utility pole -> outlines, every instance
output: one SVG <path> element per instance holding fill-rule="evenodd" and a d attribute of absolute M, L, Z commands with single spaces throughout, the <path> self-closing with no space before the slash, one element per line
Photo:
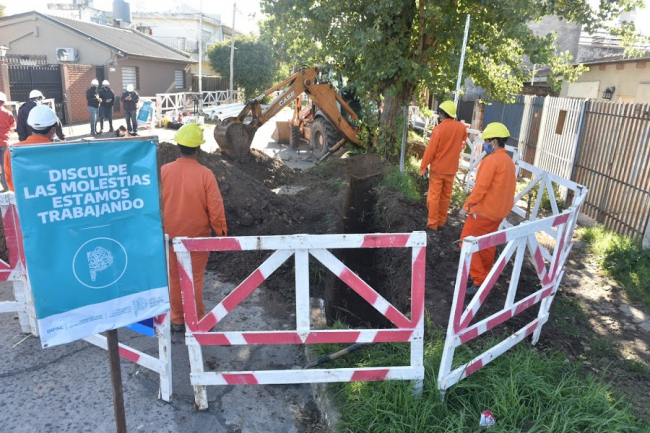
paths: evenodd
<path fill-rule="evenodd" d="M 202 76 L 203 54 L 203 34 L 202 29 L 203 21 L 202 0 L 200 2 L 199 34 L 198 41 L 198 50 L 199 64 L 198 81 L 199 103 L 199 112 L 202 113 L 203 109 L 203 103 L 202 80 Z"/>
<path fill-rule="evenodd" d="M 470 14 L 467 14 L 465 30 L 464 35 L 463 44 L 460 62 L 459 72 L 457 81 L 456 90 L 454 101 L 455 106 L 458 107 L 458 103 L 460 95 L 460 88 L 462 77 L 462 73 L 463 69 L 466 50 L 467 41 L 468 37 L 470 22 Z"/>
<path fill-rule="evenodd" d="M 231 103 L 233 102 L 234 88 L 234 52 L 235 30 L 235 23 L 236 5 L 236 1 L 233 4 L 233 19 L 231 33 L 231 47 L 230 70 L 230 87 L 229 98 Z"/>

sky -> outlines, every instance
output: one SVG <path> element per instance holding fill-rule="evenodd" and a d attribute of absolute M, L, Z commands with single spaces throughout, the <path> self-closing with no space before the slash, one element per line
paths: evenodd
<path fill-rule="evenodd" d="M 148 12 L 173 10 L 178 4 L 184 3 L 199 10 L 202 4 L 204 13 L 221 14 L 222 22 L 228 26 L 232 25 L 234 0 L 127 0 L 131 5 L 131 10 Z M 235 17 L 235 29 L 247 33 L 257 30 L 257 21 L 263 17 L 260 11 L 259 0 L 240 0 L 236 2 L 238 12 Z M 1 3 L 6 5 L 5 13 L 9 15 L 34 10 L 41 12 L 47 12 L 47 3 L 72 3 L 72 0 L 0 0 Z M 637 28 L 650 37 L 650 6 L 637 11 Z M 112 10 L 112 0 L 95 0 L 95 7 L 105 10 Z M 650 0 L 646 0 L 646 5 L 650 5 Z M 589 0 L 594 3 L 599 0 Z"/>
<path fill-rule="evenodd" d="M 126 0 L 131 6 L 131 11 L 136 10 L 146 12 L 159 12 L 172 10 L 178 5 L 183 3 L 200 10 L 202 2 L 204 14 L 221 14 L 223 25 L 232 26 L 233 16 L 233 4 L 236 3 L 237 11 L 235 18 L 235 29 L 247 33 L 257 30 L 257 21 L 262 17 L 258 0 L 243 0 L 237 1 L 229 0 Z M 35 10 L 47 14 L 47 3 L 72 3 L 72 0 L 0 0 L 6 6 L 5 14 L 10 15 Z M 97 9 L 106 10 L 112 10 L 112 0 L 95 0 L 94 5 Z"/>

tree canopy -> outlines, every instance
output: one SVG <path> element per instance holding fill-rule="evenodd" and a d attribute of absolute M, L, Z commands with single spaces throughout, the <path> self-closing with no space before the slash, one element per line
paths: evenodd
<path fill-rule="evenodd" d="M 548 15 L 554 15 L 569 22 L 581 23 L 586 30 L 596 30 L 621 13 L 639 6 L 640 0 L 601 0 L 598 9 L 592 9 L 588 0 L 468 0 L 461 2 L 454 0 L 361 0 L 339 1 L 304 0 L 261 0 L 262 9 L 270 18 L 261 26 L 262 34 L 297 63 L 336 62 L 344 67 L 345 74 L 355 85 L 359 94 L 379 95 L 384 98 L 385 109 L 382 115 L 382 125 L 395 125 L 403 104 L 407 103 L 419 87 L 425 86 L 439 96 L 454 90 L 460 61 L 466 15 L 471 13 L 471 25 L 463 74 L 486 90 L 490 98 L 504 100 L 519 92 L 524 82 L 530 79 L 532 72 L 521 59 L 528 57 L 533 64 L 553 66 L 556 74 L 572 78 L 573 68 L 568 65 L 566 54 L 557 52 L 554 35 L 536 36 L 526 24 Z M 382 140 L 395 139 L 389 131 L 382 131 Z"/>
<path fill-rule="evenodd" d="M 266 42 L 252 36 L 245 36 L 235 38 L 235 50 L 233 66 L 234 83 L 236 87 L 244 89 L 246 100 L 255 97 L 274 84 L 276 72 L 278 67 L 271 48 Z M 216 43 L 208 48 L 208 57 L 212 68 L 226 79 L 230 79 L 230 63 L 231 49 L 230 42 Z"/>

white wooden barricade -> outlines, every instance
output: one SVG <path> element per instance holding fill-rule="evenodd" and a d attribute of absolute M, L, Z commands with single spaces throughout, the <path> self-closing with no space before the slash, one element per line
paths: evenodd
<path fill-rule="evenodd" d="M 15 197 L 12 192 L 0 194 L 0 202 L 5 240 L 9 256 L 9 263 L 0 260 L 0 281 L 12 281 L 15 301 L 0 301 L 0 313 L 17 312 L 22 333 L 39 334 L 31 289 L 27 278 L 25 258 L 22 246 L 22 237 L 15 202 Z"/>
<path fill-rule="evenodd" d="M 0 259 L 0 281 L 13 281 L 15 301 L 8 301 L 0 302 L 0 313 L 17 311 L 22 332 L 31 334 L 38 338 L 39 334 L 33 298 L 26 271 L 27 266 L 22 245 L 22 235 L 15 203 L 15 196 L 13 192 L 0 194 L 0 206 L 2 213 L 4 234 L 9 256 L 9 265 Z M 154 371 L 160 375 L 160 383 L 159 398 L 169 402 L 172 394 L 172 371 L 170 319 L 167 313 L 154 318 L 154 328 L 155 336 L 158 340 L 159 352 L 159 358 L 150 355 L 120 343 L 119 348 L 120 356 L 148 369 Z M 83 339 L 88 342 L 106 350 L 107 346 L 106 336 L 97 334 Z"/>
<path fill-rule="evenodd" d="M 243 100 L 243 93 L 239 91 L 233 91 L 233 96 L 234 97 L 230 98 L 230 93 L 229 89 L 224 91 L 203 91 L 203 105 L 206 106 L 218 105 L 226 103 L 232 103 Z"/>
<path fill-rule="evenodd" d="M 515 202 L 522 197 L 537 183 L 553 191 L 552 181 L 574 192 L 574 198 L 571 207 L 560 214 L 552 197 L 553 216 L 537 219 L 542 193 L 538 194 L 538 200 L 529 220 L 515 226 L 506 223 L 507 228 L 484 236 L 464 238 L 462 247 L 447 333 L 438 379 L 438 387 L 442 394 L 449 388 L 504 353 L 532 333 L 532 344 L 536 344 L 540 336 L 542 327 L 548 319 L 550 307 L 561 281 L 564 266 L 572 246 L 572 238 L 580 209 L 588 190 L 583 186 L 558 177 L 519 160 L 518 167 L 532 172 L 535 178 L 525 190 L 518 194 Z M 455 349 L 539 303 L 537 318 L 520 329 L 512 335 L 470 361 L 452 370 Z M 466 288 L 468 283 L 470 263 L 473 253 L 503 244 L 503 250 L 478 291 L 470 300 L 466 308 Z M 474 318 L 494 287 L 496 282 L 514 255 L 513 269 L 503 309 L 482 320 L 472 324 Z M 522 266 L 526 255 L 531 260 L 541 284 L 541 289 L 515 302 Z M 551 252 L 539 243 L 537 235 L 549 236 L 555 241 Z M 515 206 L 512 212 L 525 217 L 525 212 Z"/>
<path fill-rule="evenodd" d="M 191 367 L 191 382 L 194 388 L 196 405 L 201 411 L 208 408 L 206 385 L 323 383 L 330 382 L 397 380 L 415 380 L 415 392 L 421 392 L 424 377 L 423 356 L 424 290 L 426 243 L 426 235 L 422 231 L 408 234 L 291 235 L 281 236 L 206 238 L 174 238 L 174 249 L 178 256 L 186 331 L 186 337 Z M 305 344 L 362 343 L 409 342 L 411 347 L 410 365 L 397 367 L 249 371 L 225 372 L 205 372 L 201 346 L 208 345 Z M 398 329 L 328 330 L 311 330 L 309 296 L 309 259 L 310 255 L 330 270 L 395 325 Z M 253 332 L 209 332 L 212 328 L 249 295 L 291 256 L 295 256 L 296 304 L 296 329 Z M 412 248 L 411 315 L 410 319 L 394 307 L 331 253 L 328 249 L 347 249 L 352 248 Z M 252 251 L 256 250 L 275 250 L 271 256 L 203 318 L 197 317 L 192 274 L 191 251 Z"/>
<path fill-rule="evenodd" d="M 192 108 L 192 102 L 200 97 L 199 92 L 182 92 L 180 93 L 164 93 L 156 94 L 156 111 L 161 118 L 162 118 L 167 111 L 183 111 Z"/>

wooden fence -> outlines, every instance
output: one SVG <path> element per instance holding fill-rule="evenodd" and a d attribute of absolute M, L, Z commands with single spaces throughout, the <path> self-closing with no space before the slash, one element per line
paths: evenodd
<path fill-rule="evenodd" d="M 576 157 L 572 180 L 587 186 L 590 192 L 583 207 L 583 212 L 598 222 L 619 233 L 633 237 L 650 236 L 648 229 L 650 214 L 650 104 L 628 104 L 593 101 L 586 101 L 585 118 L 580 143 Z"/>

